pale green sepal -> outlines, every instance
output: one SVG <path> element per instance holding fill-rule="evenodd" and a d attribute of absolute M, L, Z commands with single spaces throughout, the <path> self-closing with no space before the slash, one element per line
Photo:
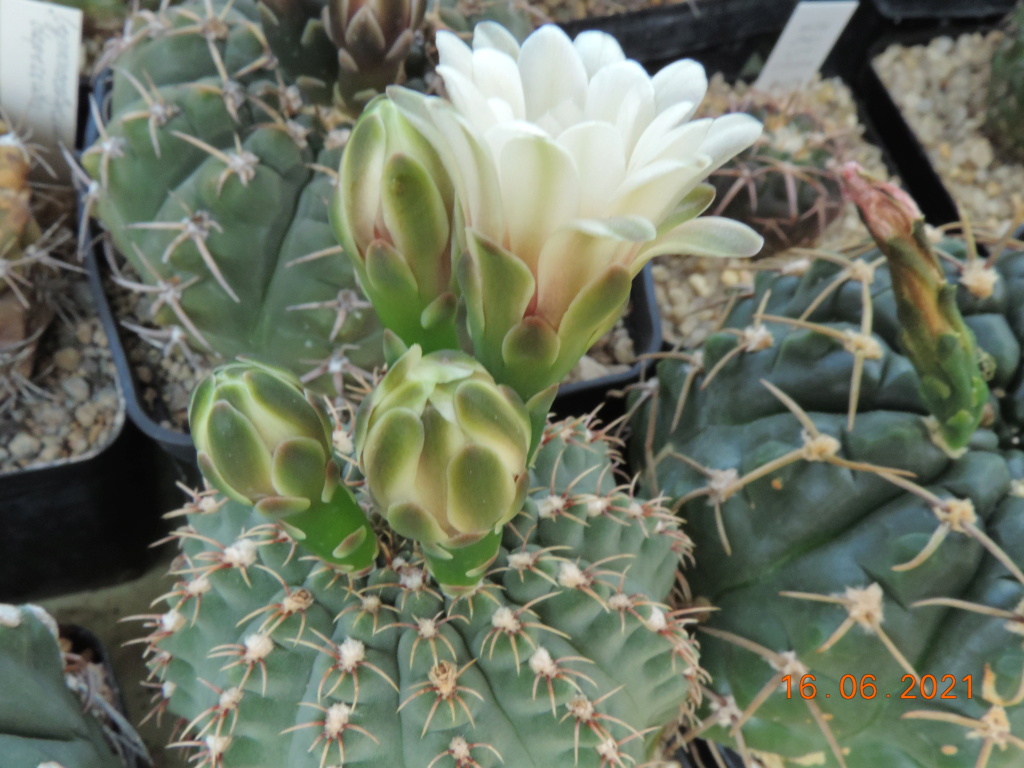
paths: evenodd
<path fill-rule="evenodd" d="M 311 508 L 311 501 L 307 498 L 277 496 L 259 500 L 253 507 L 256 511 L 272 519 L 277 519 L 294 515 Z"/>
<path fill-rule="evenodd" d="M 294 435 L 324 436 L 324 425 L 317 407 L 313 407 L 289 372 L 275 369 L 247 359 L 246 365 L 255 366 L 245 372 L 242 377 L 247 395 L 258 410 L 258 417 L 253 416 L 253 423 L 268 444 L 273 444 Z"/>
<path fill-rule="evenodd" d="M 559 332 L 562 348 L 556 378 L 544 384 L 560 381 L 597 339 L 606 332 L 621 316 L 628 301 L 632 280 L 629 270 L 622 266 L 613 266 L 584 288 L 572 302 L 563 317 Z"/>
<path fill-rule="evenodd" d="M 226 495 L 231 499 L 247 506 L 252 506 L 254 501 L 233 489 L 219 473 L 209 454 L 201 450 L 197 455 L 197 462 L 200 470 L 203 476 L 210 485 Z"/>
<path fill-rule="evenodd" d="M 508 388 L 498 388 L 478 380 L 470 380 L 459 385 L 454 396 L 454 408 L 459 427 L 473 440 L 499 452 L 510 465 L 519 460 L 529 447 L 531 436 L 531 427 L 528 414 L 519 396 Z"/>
<path fill-rule="evenodd" d="M 517 495 L 516 480 L 503 460 L 495 451 L 481 445 L 467 445 L 454 456 L 448 466 L 447 522 L 462 533 L 478 532 L 493 528 L 499 521 L 505 518 Z"/>
<path fill-rule="evenodd" d="M 511 385 L 526 396 L 531 395 L 535 389 L 535 382 L 546 383 L 561 351 L 561 343 L 557 333 L 543 318 L 528 316 L 511 328 L 502 341 L 502 358 L 509 373 L 508 380 Z"/>
<path fill-rule="evenodd" d="M 296 437 L 281 442 L 273 453 L 271 468 L 271 479 L 274 490 L 285 496 L 305 497 L 311 499 L 321 498 L 325 481 L 325 463 L 328 459 L 321 444 L 310 438 Z"/>
<path fill-rule="evenodd" d="M 363 546 L 367 539 L 368 531 L 367 527 L 361 527 L 343 539 L 341 543 L 332 551 L 332 556 L 343 560 L 349 557 L 355 553 Z"/>
<path fill-rule="evenodd" d="M 373 495 L 378 499 L 399 497 L 415 488 L 417 467 L 424 442 L 424 428 L 416 412 L 405 408 L 397 408 L 385 412 L 377 421 L 367 437 L 362 453 L 362 467 Z"/>
<path fill-rule="evenodd" d="M 426 544 L 433 544 L 447 540 L 447 536 L 431 515 L 421 506 L 413 502 L 404 502 L 392 505 L 387 509 L 385 517 L 390 527 L 401 536 Z"/>
<path fill-rule="evenodd" d="M 506 383 L 504 365 L 501 361 L 502 343 L 507 332 L 523 318 L 534 296 L 535 280 L 528 267 L 520 260 L 475 231 L 467 232 L 467 242 L 474 269 L 474 279 L 459 285 L 469 310 L 467 320 L 474 348 L 474 356 L 481 361 L 499 383 Z"/>
<path fill-rule="evenodd" d="M 383 241 L 375 241 L 367 247 L 365 258 L 368 283 L 365 287 L 379 315 L 393 316 L 398 315 L 408 317 L 411 307 L 418 305 L 419 297 L 418 287 L 413 273 L 398 251 L 391 245 Z"/>
<path fill-rule="evenodd" d="M 448 292 L 438 296 L 423 309 L 420 318 L 420 324 L 425 330 L 444 329 L 448 326 L 454 324 L 457 311 L 458 301 L 454 294 Z M 450 349 L 454 347 L 443 347 Z"/>
<path fill-rule="evenodd" d="M 375 240 L 374 225 L 376 220 L 386 143 L 386 130 L 378 114 L 368 113 L 358 120 L 349 138 L 340 166 L 336 207 L 340 209 L 335 220 L 335 230 L 351 258 L 360 260 L 359 247 Z M 341 226 L 341 222 L 348 222 L 353 231 Z M 355 247 L 350 249 L 346 241 L 351 241 Z"/>
<path fill-rule="evenodd" d="M 205 427 L 207 452 L 212 457 L 216 457 L 217 476 L 239 495 L 249 499 L 250 504 L 261 497 L 274 494 L 270 479 L 271 457 L 257 430 L 247 418 L 228 402 L 219 399 L 210 409 Z"/>
<path fill-rule="evenodd" d="M 676 227 L 701 215 L 712 203 L 716 195 L 715 187 L 707 183 L 702 183 L 689 192 L 676 207 L 661 223 L 658 229 L 658 235 L 665 234 Z"/>
<path fill-rule="evenodd" d="M 501 540 L 501 533 L 492 531 L 478 541 L 463 547 L 439 547 L 424 548 L 423 553 L 428 569 L 443 591 L 450 596 L 458 596 L 474 589 L 480 582 L 496 558 Z"/>
<path fill-rule="evenodd" d="M 386 329 L 383 334 L 383 351 L 386 364 L 389 368 L 394 366 L 401 357 L 409 350 L 409 346 L 396 334 L 392 331 Z"/>
<path fill-rule="evenodd" d="M 428 299 L 436 296 L 447 288 L 451 272 L 450 263 L 447 263 L 450 238 L 448 211 L 433 179 L 425 168 L 409 155 L 398 153 L 391 156 L 384 166 L 381 203 L 385 226 L 390 233 L 396 250 L 401 254 L 415 278 L 421 299 Z"/>

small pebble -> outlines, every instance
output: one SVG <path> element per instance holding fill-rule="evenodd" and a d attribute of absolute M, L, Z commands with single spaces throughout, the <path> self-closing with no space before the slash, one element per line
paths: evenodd
<path fill-rule="evenodd" d="M 65 371 L 73 372 L 77 370 L 81 361 L 82 355 L 76 348 L 66 347 L 56 351 L 53 356 L 54 363 L 61 369 Z"/>
<path fill-rule="evenodd" d="M 88 383 L 82 378 L 78 376 L 74 376 L 64 381 L 62 385 L 64 389 L 71 397 L 76 402 L 80 403 L 84 402 L 89 398 L 90 390 Z"/>
<path fill-rule="evenodd" d="M 40 450 L 41 442 L 38 438 L 26 432 L 19 432 L 10 442 L 8 446 L 9 453 L 16 459 L 26 459 L 36 454 Z"/>

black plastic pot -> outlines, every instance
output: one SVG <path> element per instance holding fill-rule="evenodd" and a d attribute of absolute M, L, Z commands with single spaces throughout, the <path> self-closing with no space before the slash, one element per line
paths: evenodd
<path fill-rule="evenodd" d="M 766 34 L 777 34 L 785 24 L 798 0 L 692 0 L 617 15 L 564 22 L 559 24 L 571 37 L 586 29 L 602 30 L 616 37 L 628 57 L 648 66 L 690 56 L 696 51 L 714 48 Z"/>
<path fill-rule="evenodd" d="M 154 447 L 125 419 L 122 411 L 120 421 L 114 428 L 112 441 L 93 455 L 38 468 L 27 469 L 0 476 L 0 601 L 13 603 L 115 583 L 141 574 L 155 557 L 149 546 L 164 530 L 158 513 L 157 476 Z"/>
<path fill-rule="evenodd" d="M 963 19 L 978 18 L 1008 13 L 1015 5 L 1016 0 L 872 0 L 877 9 L 886 17 L 895 21 L 926 18 L 935 19 Z"/>
<path fill-rule="evenodd" d="M 743 760 L 738 754 L 727 748 L 717 745 L 712 745 L 702 740 L 698 739 L 690 743 L 687 748 L 679 749 L 674 756 L 675 760 L 679 762 L 682 768 L 745 768 Z"/>

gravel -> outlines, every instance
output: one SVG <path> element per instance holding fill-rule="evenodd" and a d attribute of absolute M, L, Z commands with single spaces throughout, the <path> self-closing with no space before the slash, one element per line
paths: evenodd
<path fill-rule="evenodd" d="M 966 33 L 956 38 L 938 37 L 926 45 L 907 46 L 892 45 L 874 59 L 873 66 L 925 150 L 932 164 L 964 214 L 976 224 L 999 228 L 1015 217 L 1024 200 L 1024 165 L 1001 160 L 982 130 L 984 120 L 992 54 L 1003 37 L 1002 31 Z"/>

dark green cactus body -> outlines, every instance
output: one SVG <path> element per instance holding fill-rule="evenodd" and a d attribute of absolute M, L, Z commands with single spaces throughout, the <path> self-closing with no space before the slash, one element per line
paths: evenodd
<path fill-rule="evenodd" d="M 538 768 L 574 764 L 587 768 L 645 762 L 658 749 L 663 731 L 696 696 L 697 662 L 681 618 L 665 605 L 688 544 L 658 503 L 634 499 L 616 480 L 608 441 L 582 424 L 551 427 L 539 452 L 525 511 L 504 529 L 500 556 L 479 589 L 454 599 L 440 594 L 411 544 L 382 530 L 381 565 L 364 578 L 350 579 L 297 552 L 292 542 L 247 506 L 203 496 L 188 506 L 188 527 L 181 532 L 180 582 L 168 612 L 155 617 L 151 636 L 154 675 L 163 682 L 169 710 L 193 724 L 184 739 L 199 749 L 198 765 L 228 768 L 311 768 L 338 765 L 366 768 L 451 768 L 455 766 Z"/>
<path fill-rule="evenodd" d="M 633 456 L 649 484 L 680 504 L 699 564 L 689 581 L 695 598 L 716 605 L 701 636 L 702 661 L 712 678 L 703 735 L 744 749 L 775 753 L 802 765 L 903 768 L 1008 768 L 1024 762 L 1024 709 L 1017 691 L 1024 673 L 1022 641 L 1024 585 L 1024 455 L 1016 448 L 1021 421 L 1021 340 L 1024 336 L 1024 253 L 1005 254 L 994 264 L 995 288 L 981 298 L 958 286 L 960 307 L 981 348 L 992 357 L 992 418 L 953 456 L 935 440 L 920 393 L 921 378 L 902 351 L 896 305 L 887 268 L 876 250 L 853 263 L 814 262 L 804 272 L 761 276 L 754 296 L 741 302 L 727 319 L 726 330 L 709 338 L 697 365 L 670 359 L 659 365 L 657 385 L 636 416 Z M 847 411 L 859 355 L 862 367 L 855 421 L 850 428 Z M 873 336 L 861 336 L 865 286 L 854 275 L 868 279 Z M 944 247 L 963 256 L 963 246 L 947 241 Z M 954 283 L 960 270 L 947 266 Z M 995 687 L 984 685 L 990 669 Z"/>
<path fill-rule="evenodd" d="M 325 91 L 293 72 L 306 60 L 306 72 L 319 78 L 335 64 L 323 61 L 323 40 L 312 41 L 308 61 L 293 50 L 283 59 L 289 70 L 286 77 L 273 50 L 260 37 L 260 16 L 254 3 L 242 0 L 231 4 L 195 2 L 133 17 L 132 39 L 115 62 L 110 118 L 99 140 L 83 154 L 83 164 L 98 185 L 91 194 L 93 209 L 152 296 L 154 321 L 183 327 L 197 348 L 207 348 L 228 359 L 244 352 L 302 375 L 315 371 L 325 375 L 332 355 L 339 352 L 366 369 L 380 362 L 379 328 L 372 310 L 359 292 L 350 262 L 340 253 L 328 220 L 327 203 L 344 136 L 331 130 L 343 125 L 344 116 L 306 98 L 297 82 L 313 93 Z"/>
<path fill-rule="evenodd" d="M 6 768 L 123 768 L 123 764 L 105 740 L 101 726 L 84 708 L 82 701 L 65 684 L 65 662 L 55 636 L 56 625 L 47 626 L 33 607 L 0 605 L 0 751 L 0 759 Z"/>

